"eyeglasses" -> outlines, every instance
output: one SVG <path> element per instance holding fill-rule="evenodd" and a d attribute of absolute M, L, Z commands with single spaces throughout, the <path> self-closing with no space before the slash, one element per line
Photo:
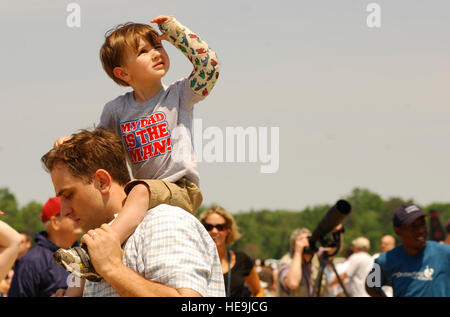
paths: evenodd
<path fill-rule="evenodd" d="M 227 227 L 227 225 L 225 224 L 221 224 L 213 225 L 206 223 L 203 224 L 205 228 L 208 232 L 212 230 L 214 229 L 212 228 L 216 228 L 218 231 L 222 231 L 226 229 Z"/>

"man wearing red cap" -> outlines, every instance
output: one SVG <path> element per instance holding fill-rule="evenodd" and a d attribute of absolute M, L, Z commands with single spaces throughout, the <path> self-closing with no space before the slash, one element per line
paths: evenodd
<path fill-rule="evenodd" d="M 57 289 L 67 287 L 67 281 L 69 274 L 54 261 L 53 257 L 53 253 L 60 248 L 69 248 L 75 243 L 82 232 L 81 228 L 69 217 L 60 217 L 61 206 L 60 199 L 55 197 L 48 200 L 42 209 L 41 218 L 46 231 L 37 232 L 35 240 L 37 245 L 25 254 L 22 258 L 17 261 L 15 268 L 15 272 L 8 295 L 11 297 L 44 297 L 53 295 Z"/>

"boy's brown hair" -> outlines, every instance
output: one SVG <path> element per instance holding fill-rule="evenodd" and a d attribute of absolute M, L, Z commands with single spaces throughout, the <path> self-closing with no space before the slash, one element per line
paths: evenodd
<path fill-rule="evenodd" d="M 148 25 L 130 22 L 118 25 L 105 33 L 105 41 L 100 50 L 100 58 L 105 72 L 118 84 L 122 86 L 129 86 L 129 84 L 122 80 L 114 76 L 113 71 L 115 67 L 123 66 L 126 55 L 127 48 L 130 48 L 137 52 L 140 39 L 146 39 L 154 47 L 158 47 L 162 44 L 156 40 L 159 35 L 155 29 Z"/>
<path fill-rule="evenodd" d="M 130 181 L 130 177 L 126 162 L 126 154 L 120 139 L 113 131 L 103 128 L 96 128 L 91 131 L 87 130 L 83 130 L 72 135 L 70 139 L 58 146 L 53 148 L 42 157 L 41 161 L 48 172 L 51 172 L 57 164 L 62 163 L 66 165 L 73 176 L 81 178 L 87 183 L 92 183 L 93 176 L 98 169 L 104 169 L 111 175 L 112 179 L 121 185 L 124 185 Z"/>

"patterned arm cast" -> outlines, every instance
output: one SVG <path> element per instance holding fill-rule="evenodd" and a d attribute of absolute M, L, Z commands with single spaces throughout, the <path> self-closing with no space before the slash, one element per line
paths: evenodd
<path fill-rule="evenodd" d="M 160 24 L 159 27 L 162 32 L 167 34 L 167 39 L 177 48 L 190 60 L 194 67 L 194 70 L 189 77 L 190 81 L 190 86 L 194 93 L 204 96 L 207 96 L 214 86 L 219 76 L 219 64 L 215 52 L 209 48 L 207 43 L 203 41 L 195 34 L 187 28 L 178 22 L 175 18 L 171 17 L 171 18 Z"/>

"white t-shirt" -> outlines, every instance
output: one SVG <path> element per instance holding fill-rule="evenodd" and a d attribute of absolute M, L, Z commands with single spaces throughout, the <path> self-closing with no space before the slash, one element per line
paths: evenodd
<path fill-rule="evenodd" d="M 349 277 L 348 290 L 352 297 L 369 297 L 368 293 L 365 290 L 365 284 L 367 276 L 371 269 L 373 265 L 373 260 L 371 256 L 366 252 L 358 252 L 351 255 L 348 260 L 348 266 L 346 272 L 347 276 Z"/>
<path fill-rule="evenodd" d="M 332 286 L 329 286 L 329 290 L 330 294 L 331 297 L 335 297 L 339 294 L 343 292 L 343 290 L 340 285 L 339 283 Z M 339 263 L 338 262 L 335 266 L 336 270 L 339 275 L 346 272 L 348 266 L 348 262 L 346 259 L 346 261 Z M 333 270 L 327 267 L 326 266 L 326 270 L 329 283 L 333 281 L 336 277 L 336 275 Z M 344 286 L 348 284 L 348 278 L 342 281 L 344 284 Z"/>

